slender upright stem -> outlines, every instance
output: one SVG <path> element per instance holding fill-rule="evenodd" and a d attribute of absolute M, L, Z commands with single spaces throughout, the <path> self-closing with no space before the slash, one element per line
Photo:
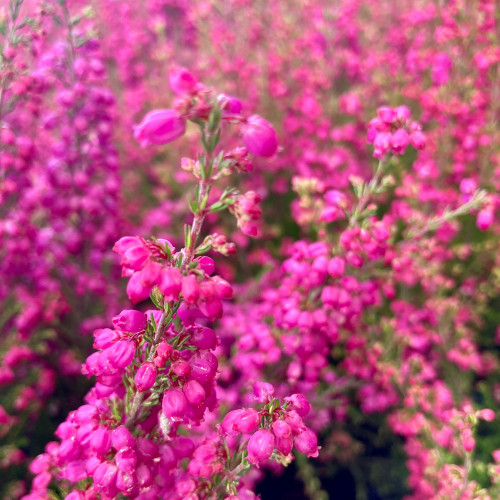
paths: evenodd
<path fill-rule="evenodd" d="M 184 271 L 187 266 L 193 259 L 197 240 L 201 231 L 201 228 L 205 218 L 205 211 L 201 210 L 196 213 L 193 218 L 193 222 L 191 230 L 191 235 L 190 242 L 189 246 L 185 248 L 183 260 L 181 266 L 181 271 Z M 208 194 L 209 184 L 207 180 L 201 179 L 199 185 L 198 206 L 200 206 L 201 201 Z"/>
<path fill-rule="evenodd" d="M 367 205 L 373 192 L 378 186 L 379 181 L 383 171 L 383 162 L 381 159 L 378 163 L 373 176 L 371 180 L 363 187 L 363 192 L 360 197 L 356 206 L 350 218 L 349 223 L 349 227 L 353 227 L 357 222 L 360 215 L 363 211 Z"/>
<path fill-rule="evenodd" d="M 205 210 L 198 210 L 193 217 L 193 222 L 190 234 L 190 245 L 184 249 L 184 254 L 181 266 L 181 272 L 185 270 L 194 257 L 196 247 L 196 243 L 199 237 L 205 217 Z M 152 348 L 146 362 L 152 362 L 154 358 L 157 346 L 163 338 L 167 327 L 169 326 L 168 314 L 163 310 L 160 320 L 158 324 L 156 333 L 152 344 Z M 133 426 L 144 400 L 145 394 L 137 392 L 133 398 L 126 422 L 126 426 L 130 428 Z M 201 202 L 208 193 L 210 182 L 205 179 L 201 179 L 199 183 L 198 196 L 198 207 L 200 207 Z"/>

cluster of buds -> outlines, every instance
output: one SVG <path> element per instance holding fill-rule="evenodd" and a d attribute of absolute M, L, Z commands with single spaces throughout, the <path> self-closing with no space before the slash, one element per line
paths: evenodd
<path fill-rule="evenodd" d="M 302 419 L 309 413 L 311 406 L 303 394 L 295 394 L 286 398 L 284 404 L 280 404 L 279 400 L 274 397 L 274 387 L 269 383 L 257 382 L 254 387 L 254 393 L 257 400 L 265 405 L 260 411 L 250 408 L 239 409 L 229 412 L 223 420 L 220 427 L 220 433 L 225 436 L 236 436 L 244 434 L 252 434 L 248 440 L 247 447 L 247 459 L 250 464 L 257 465 L 269 459 L 275 450 L 282 459 L 291 459 L 291 453 L 293 446 L 300 452 L 312 457 L 318 456 L 317 438 L 314 432 L 305 426 Z"/>
<path fill-rule="evenodd" d="M 236 217 L 238 226 L 244 234 L 255 237 L 259 231 L 259 227 L 258 223 L 261 216 L 261 210 L 259 204 L 262 198 L 255 191 L 249 191 L 236 197 L 235 202 L 229 207 Z"/>
<path fill-rule="evenodd" d="M 152 111 L 145 116 L 141 123 L 134 127 L 134 136 L 140 143 L 144 147 L 151 145 L 161 145 L 169 143 L 184 135 L 186 128 L 186 121 L 190 120 L 197 124 L 208 119 L 210 127 L 216 129 L 221 121 L 239 124 L 242 137 L 245 148 L 237 148 L 231 153 L 238 168 L 243 171 L 251 171 L 251 162 L 247 157 L 247 153 L 261 157 L 271 157 L 275 155 L 278 149 L 278 140 L 276 132 L 271 124 L 259 115 L 252 115 L 246 118 L 242 113 L 242 105 L 239 99 L 221 94 L 215 95 L 213 91 L 207 88 L 188 71 L 184 68 L 177 67 L 170 69 L 169 78 L 169 83 L 172 90 L 178 97 L 173 104 L 173 109 L 162 109 Z"/>
<path fill-rule="evenodd" d="M 215 269 L 214 261 L 210 257 L 202 256 L 195 259 L 190 263 L 189 269 L 182 272 L 180 268 L 183 258 L 183 253 L 175 253 L 175 249 L 169 241 L 162 239 L 152 241 L 137 237 L 127 237 L 120 238 L 114 247 L 114 251 L 122 257 L 123 275 L 130 277 L 127 287 L 127 294 L 132 302 L 137 303 L 148 298 L 155 289 L 156 295 L 160 293 L 167 302 L 178 301 L 181 297 L 188 306 L 197 306 L 205 316 L 211 319 L 219 318 L 222 313 L 222 299 L 232 299 L 232 289 L 228 282 L 217 276 L 211 276 Z"/>
<path fill-rule="evenodd" d="M 410 110 L 405 106 L 401 106 L 394 108 L 384 106 L 377 109 L 377 117 L 370 121 L 367 136 L 368 142 L 373 143 L 374 147 L 374 151 L 373 156 L 378 159 L 384 159 L 388 153 L 403 155 L 407 147 L 410 143 L 415 149 L 423 149 L 426 144 L 426 138 L 421 130 L 422 128 L 420 124 L 410 119 Z"/>

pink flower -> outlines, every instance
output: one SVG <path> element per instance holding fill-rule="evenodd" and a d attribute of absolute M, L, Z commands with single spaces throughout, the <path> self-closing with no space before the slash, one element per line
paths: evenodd
<path fill-rule="evenodd" d="M 139 124 L 134 127 L 134 138 L 144 147 L 154 144 L 161 145 L 169 143 L 182 136 L 186 130 L 186 124 L 185 119 L 178 114 L 175 110 L 167 109 L 155 110 L 147 114 Z"/>
<path fill-rule="evenodd" d="M 292 435 L 292 430 L 290 426 L 283 420 L 276 420 L 272 425 L 272 430 L 276 437 L 279 438 L 290 438 Z"/>
<path fill-rule="evenodd" d="M 415 130 L 410 136 L 410 141 L 412 145 L 415 149 L 421 150 L 425 148 L 426 144 L 426 137 L 421 131 Z"/>
<path fill-rule="evenodd" d="M 109 429 L 100 425 L 92 434 L 90 440 L 90 446 L 98 455 L 103 456 L 110 450 L 111 446 L 111 434 Z"/>
<path fill-rule="evenodd" d="M 290 403 L 290 409 L 294 410 L 302 417 L 306 416 L 309 412 L 311 408 L 310 404 L 305 396 L 301 394 L 293 394 L 292 396 L 285 398 L 286 402 Z"/>
<path fill-rule="evenodd" d="M 243 409 L 236 417 L 234 421 L 234 428 L 239 432 L 245 434 L 251 433 L 252 431 L 256 429 L 259 424 L 260 419 L 260 415 L 256 410 L 252 409 Z"/>
<path fill-rule="evenodd" d="M 129 269 L 137 271 L 143 268 L 147 261 L 149 257 L 149 253 L 147 249 L 141 244 L 140 246 L 132 246 L 124 252 L 121 265 Z"/>
<path fill-rule="evenodd" d="M 377 109 L 377 114 L 380 119 L 383 122 L 387 124 L 391 124 L 395 121 L 396 117 L 396 111 L 390 107 L 384 106 Z"/>
<path fill-rule="evenodd" d="M 142 312 L 134 310 L 123 310 L 119 315 L 114 317 L 112 321 L 114 327 L 122 332 L 138 333 L 145 330 L 147 325 L 147 321 L 145 316 Z"/>
<path fill-rule="evenodd" d="M 274 395 L 275 391 L 274 387 L 271 384 L 259 381 L 257 381 L 253 387 L 253 391 L 256 399 L 261 403 L 267 403 L 271 400 Z"/>
<path fill-rule="evenodd" d="M 196 406 L 202 404 L 206 397 L 206 393 L 204 388 L 198 381 L 194 380 L 190 380 L 184 385 L 183 390 L 184 394 L 188 402 L 192 405 Z"/>
<path fill-rule="evenodd" d="M 127 367 L 131 363 L 135 353 L 135 345 L 133 341 L 129 340 L 122 340 L 117 342 L 112 346 L 105 351 L 102 352 L 108 352 L 108 359 L 110 364 L 114 367 L 118 369 L 122 369 Z"/>
<path fill-rule="evenodd" d="M 224 94 L 219 94 L 218 99 L 219 103 L 223 106 L 223 112 L 228 113 L 235 115 L 236 114 L 240 114 L 242 110 L 242 104 L 240 100 L 234 97 L 228 96 Z"/>
<path fill-rule="evenodd" d="M 94 484 L 99 488 L 105 488 L 111 486 L 115 483 L 117 473 L 117 469 L 116 465 L 110 462 L 104 462 L 98 466 L 93 475 L 94 480 Z"/>
<path fill-rule="evenodd" d="M 344 260 L 340 257 L 336 256 L 331 259 L 330 260 L 328 264 L 327 271 L 329 275 L 333 278 L 338 278 L 342 276 L 344 274 L 345 270 L 345 264 Z"/>
<path fill-rule="evenodd" d="M 188 95 L 193 93 L 197 90 L 198 83 L 197 79 L 185 68 L 181 67 L 172 67 L 169 71 L 169 84 L 171 88 L 174 93 L 180 96 Z"/>
<path fill-rule="evenodd" d="M 157 370 L 154 364 L 149 362 L 146 362 L 140 366 L 134 378 L 137 389 L 140 393 L 152 388 L 156 380 Z"/>
<path fill-rule="evenodd" d="M 258 115 L 251 115 L 242 127 L 243 141 L 246 148 L 250 154 L 263 157 L 271 157 L 277 152 L 278 142 L 276 131 L 270 123 Z"/>
<path fill-rule="evenodd" d="M 228 412 L 222 421 L 220 427 L 221 433 L 225 435 L 232 436 L 236 436 L 240 433 L 236 428 L 235 424 L 238 417 L 245 410 L 239 409 Z"/>
<path fill-rule="evenodd" d="M 374 147 L 374 151 L 373 156 L 378 159 L 382 159 L 391 149 L 391 134 L 387 132 L 383 132 L 377 134 L 373 143 Z"/>
<path fill-rule="evenodd" d="M 141 272 L 135 272 L 130 278 L 126 289 L 127 295 L 131 301 L 135 304 L 142 301 L 147 299 L 151 292 L 152 287 L 146 286 L 143 284 Z"/>
<path fill-rule="evenodd" d="M 214 331 L 207 327 L 199 327 L 192 333 L 191 337 L 191 341 L 198 349 L 207 350 L 214 350 L 218 343 L 217 337 Z"/>
<path fill-rule="evenodd" d="M 403 123 L 409 120 L 410 118 L 410 111 L 408 107 L 403 105 L 399 106 L 395 109 L 396 116 L 396 120 Z"/>
<path fill-rule="evenodd" d="M 397 130 L 392 134 L 391 141 L 392 151 L 397 154 L 404 154 L 406 147 L 410 144 L 410 139 L 408 134 L 405 129 L 401 128 Z"/>
<path fill-rule="evenodd" d="M 294 442 L 296 448 L 299 452 L 304 453 L 309 457 L 317 457 L 319 453 L 318 454 L 317 438 L 314 432 L 310 429 L 306 427 L 302 432 L 295 437 Z"/>
<path fill-rule="evenodd" d="M 191 274 L 183 278 L 182 289 L 182 294 L 184 299 L 186 303 L 190 305 L 194 305 L 197 301 L 200 295 L 200 287 L 196 278 L 193 274 Z"/>
<path fill-rule="evenodd" d="M 258 465 L 259 463 L 269 459 L 274 449 L 275 441 L 274 435 L 268 429 L 260 429 L 252 435 L 248 443 L 248 460 L 251 464 Z"/>
<path fill-rule="evenodd" d="M 476 222 L 477 227 L 482 231 L 486 230 L 490 227 L 493 222 L 493 213 L 491 210 L 487 209 L 482 209 L 478 214 Z"/>
<path fill-rule="evenodd" d="M 117 450 L 119 450 L 123 448 L 130 447 L 134 446 L 135 441 L 131 433 L 126 427 L 122 425 L 114 429 L 111 434 L 111 438 L 113 447 Z"/>
<path fill-rule="evenodd" d="M 178 420 L 183 418 L 187 410 L 188 404 L 185 395 L 180 389 L 172 388 L 167 390 L 164 394 L 162 402 L 162 408 L 163 412 L 166 417 L 171 419 Z"/>
<path fill-rule="evenodd" d="M 179 269 L 172 267 L 167 267 L 162 270 L 159 285 L 159 289 L 164 295 L 166 301 L 178 300 L 182 287 L 182 275 Z"/>

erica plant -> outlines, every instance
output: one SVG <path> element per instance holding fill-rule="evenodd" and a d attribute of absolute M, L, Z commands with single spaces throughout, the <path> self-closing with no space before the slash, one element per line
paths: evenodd
<path fill-rule="evenodd" d="M 207 324 L 223 315 L 223 300 L 232 298 L 232 285 L 215 274 L 214 260 L 205 254 L 211 249 L 223 253 L 234 251 L 234 247 L 220 235 L 201 236 L 204 219 L 207 215 L 231 208 L 240 220 L 255 219 L 254 202 L 228 186 L 217 200 L 211 196 L 212 186 L 231 174 L 251 171 L 251 155 L 271 156 L 277 152 L 277 136 L 272 126 L 260 116 L 244 117 L 238 99 L 216 94 L 198 82 L 186 70 L 178 68 L 171 74 L 170 85 L 178 95 L 172 109 L 151 111 L 135 129 L 133 134 L 144 145 L 170 143 L 185 133 L 188 121 L 198 126 L 203 150 L 195 159 L 184 158 L 181 166 L 197 180 L 196 196 L 190 203 L 192 223 L 185 226 L 184 247 L 178 250 L 167 240 L 161 238 L 121 237 L 113 248 L 121 256 L 122 274 L 128 278 L 127 293 L 133 304 L 150 298 L 156 308 L 144 312 L 126 309 L 112 319 L 112 328 L 95 330 L 94 352 L 85 362 L 84 373 L 96 378 L 96 384 L 86 397 L 86 404 L 72 412 L 56 432 L 61 441 L 47 444 L 46 452 L 32 463 L 33 489 L 26 499 L 46 498 L 48 494 L 67 499 L 114 498 L 237 498 L 244 484 L 240 476 L 271 458 L 283 463 L 291 461 L 293 447 L 309 456 L 318 456 L 317 437 L 302 421 L 311 407 L 303 395 L 296 394 L 282 400 L 277 399 L 270 384 L 259 382 L 255 388 L 256 399 L 264 406 L 259 409 L 247 408 L 233 410 L 217 425 L 219 399 L 216 389 L 218 359 L 213 353 L 219 342 L 217 334 Z M 225 152 L 219 146 L 225 128 L 232 125 L 240 128 L 244 146 Z M 253 233 L 249 222 L 240 222 L 241 229 Z"/>

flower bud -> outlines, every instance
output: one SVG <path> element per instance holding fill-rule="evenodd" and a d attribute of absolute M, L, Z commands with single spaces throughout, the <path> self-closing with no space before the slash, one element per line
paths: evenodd
<path fill-rule="evenodd" d="M 374 147 L 374 151 L 373 156 L 378 159 L 382 159 L 389 151 L 391 147 L 391 134 L 386 132 L 378 133 L 373 143 Z"/>
<path fill-rule="evenodd" d="M 276 437 L 275 443 L 276 449 L 284 455 L 288 455 L 291 453 L 293 446 L 293 438 L 294 437 L 291 436 L 287 437 Z"/>
<path fill-rule="evenodd" d="M 252 435 L 248 443 L 248 456 L 247 458 L 250 463 L 256 465 L 268 459 L 271 455 L 274 449 L 275 439 L 272 433 L 266 429 L 261 429 Z"/>
<path fill-rule="evenodd" d="M 135 343 L 130 340 L 120 340 L 108 349 L 107 350 L 109 363 L 114 367 L 118 369 L 123 369 L 127 367 L 132 361 L 134 357 L 135 351 Z"/>
<path fill-rule="evenodd" d="M 107 328 L 103 329 L 99 329 L 94 331 L 94 336 L 95 338 L 93 346 L 96 349 L 102 350 L 112 346 L 119 338 L 118 332 Z"/>
<path fill-rule="evenodd" d="M 169 83 L 170 87 L 174 93 L 180 96 L 188 95 L 194 93 L 197 87 L 198 82 L 194 76 L 186 69 L 182 67 L 172 67 L 169 71 Z"/>
<path fill-rule="evenodd" d="M 111 434 L 109 429 L 100 425 L 92 434 L 90 438 L 90 445 L 91 449 L 95 451 L 99 455 L 103 456 L 108 452 L 111 447 Z"/>
<path fill-rule="evenodd" d="M 198 268 L 202 270 L 205 274 L 210 275 L 215 271 L 215 263 L 213 259 L 207 256 L 202 256 L 197 259 L 198 267 Z"/>
<path fill-rule="evenodd" d="M 143 284 L 142 279 L 141 272 L 135 272 L 130 278 L 126 288 L 127 295 L 131 301 L 135 304 L 147 299 L 151 292 L 151 287 L 148 287 Z"/>
<path fill-rule="evenodd" d="M 278 146 L 278 141 L 276 132 L 270 123 L 258 115 L 251 115 L 242 127 L 243 141 L 249 153 L 255 156 L 270 157 L 276 153 Z"/>
<path fill-rule="evenodd" d="M 175 110 L 167 109 L 155 110 L 149 113 L 143 118 L 142 122 L 134 127 L 134 138 L 138 140 L 142 147 L 145 147 L 153 144 L 158 145 L 162 145 L 171 142 L 180 137 L 185 133 L 186 127 L 185 119 L 180 116 Z"/>
<path fill-rule="evenodd" d="M 117 466 L 119 470 L 128 473 L 133 473 L 135 470 L 137 462 L 137 458 L 136 453 L 133 448 L 123 448 L 118 451 L 115 456 L 115 461 Z"/>
<path fill-rule="evenodd" d="M 240 409 L 237 410 L 233 410 L 227 413 L 222 421 L 220 426 L 220 430 L 223 435 L 232 436 L 236 436 L 240 433 L 238 432 L 235 426 L 235 422 L 238 417 L 244 410 Z"/>
<path fill-rule="evenodd" d="M 180 359 L 179 360 L 172 364 L 172 365 L 171 369 L 174 374 L 180 377 L 185 377 L 189 375 L 191 371 L 191 368 L 188 362 L 184 360 Z"/>
<path fill-rule="evenodd" d="M 488 209 L 484 209 L 479 212 L 477 216 L 476 223 L 477 227 L 482 231 L 486 230 L 490 227 L 493 222 L 493 212 Z"/>
<path fill-rule="evenodd" d="M 149 257 L 149 251 L 145 247 L 141 245 L 142 246 L 134 246 L 128 249 L 124 254 L 120 265 L 136 271 L 142 269 Z"/>
<path fill-rule="evenodd" d="M 283 420 L 276 420 L 272 425 L 272 430 L 274 434 L 277 438 L 288 438 L 292 436 L 292 431 L 290 426 Z"/>
<path fill-rule="evenodd" d="M 166 360 L 169 358 L 172 353 L 173 349 L 171 345 L 169 343 L 165 342 L 161 342 L 157 347 L 156 352 L 157 355 L 165 359 Z"/>
<path fill-rule="evenodd" d="M 172 301 L 177 301 L 180 293 L 182 289 L 182 285 L 183 281 L 181 272 L 177 268 L 171 267 L 167 267 L 162 270 L 160 280 L 158 286 L 160 290 L 164 295 L 164 297 L 167 302 Z"/>
<path fill-rule="evenodd" d="M 312 407 L 304 395 L 300 394 L 293 394 L 292 396 L 285 398 L 286 402 L 290 403 L 290 409 L 295 410 L 299 416 L 303 417 L 307 415 Z"/>
<path fill-rule="evenodd" d="M 234 420 L 234 428 L 240 433 L 247 434 L 252 432 L 258 427 L 260 420 L 260 415 L 256 410 L 252 409 L 244 409 L 240 413 L 239 412 Z"/>
<path fill-rule="evenodd" d="M 117 472 L 117 468 L 115 464 L 108 462 L 104 462 L 98 466 L 93 475 L 94 483 L 98 488 L 106 488 L 111 486 L 115 483 Z"/>
<path fill-rule="evenodd" d="M 119 470 L 117 474 L 116 482 L 116 486 L 121 492 L 126 494 L 132 490 L 136 483 L 135 477 L 133 475 L 123 471 Z"/>
<path fill-rule="evenodd" d="M 123 332 L 137 333 L 141 332 L 145 330 L 147 325 L 147 321 L 146 316 L 142 312 L 134 310 L 123 310 L 119 315 L 114 317 L 112 321 L 115 328 Z"/>
<path fill-rule="evenodd" d="M 185 395 L 180 389 L 172 388 L 167 390 L 164 394 L 162 402 L 162 409 L 164 414 L 167 418 L 178 419 L 182 419 L 187 411 L 187 401 Z"/>
<path fill-rule="evenodd" d="M 154 385 L 156 380 L 157 370 L 154 364 L 149 362 L 146 362 L 140 366 L 134 378 L 135 382 L 138 392 L 143 392 L 149 389 Z"/>
<path fill-rule="evenodd" d="M 190 305 L 194 305 L 197 301 L 200 295 L 200 287 L 196 278 L 194 275 L 191 274 L 183 278 L 182 287 L 182 294 L 184 299 L 186 303 Z"/>
<path fill-rule="evenodd" d="M 395 110 L 396 116 L 396 120 L 403 123 L 409 120 L 410 118 L 410 111 L 408 107 L 403 105 L 396 107 Z"/>
<path fill-rule="evenodd" d="M 124 426 L 122 425 L 112 430 L 111 437 L 113 447 L 117 450 L 128 447 L 134 447 L 135 441 L 130 431 Z"/>
<path fill-rule="evenodd" d="M 158 283 L 160 278 L 160 275 L 162 268 L 161 264 L 157 262 L 148 262 L 142 270 L 140 274 L 141 276 L 141 280 L 142 284 L 146 287 L 152 287 Z"/>
<path fill-rule="evenodd" d="M 299 452 L 304 453 L 309 457 L 317 457 L 318 453 L 317 438 L 314 432 L 310 429 L 306 427 L 301 433 L 296 436 L 294 440 L 294 444 L 296 448 Z"/>
<path fill-rule="evenodd" d="M 419 150 L 421 150 L 425 148 L 426 144 L 426 137 L 422 132 L 417 130 L 413 132 L 410 136 L 410 141 L 413 147 Z"/>
<path fill-rule="evenodd" d="M 257 381 L 253 387 L 253 391 L 256 399 L 261 403 L 267 403 L 271 400 L 274 395 L 275 391 L 274 387 L 271 384 L 259 381 Z"/>
<path fill-rule="evenodd" d="M 395 121 L 396 117 L 396 111 L 389 107 L 385 106 L 384 106 L 377 109 L 377 114 L 381 121 L 385 123 L 386 124 L 391 124 Z"/>
<path fill-rule="evenodd" d="M 199 357 L 195 357 L 190 360 L 191 372 L 191 377 L 196 380 L 203 384 L 206 384 L 212 381 L 215 376 L 217 368 L 217 360 L 214 356 L 215 361 L 215 365 L 212 359 L 207 359 L 206 354 L 204 358 Z"/>
<path fill-rule="evenodd" d="M 192 333 L 191 337 L 191 341 L 198 349 L 205 350 L 213 350 L 217 345 L 217 337 L 214 331 L 207 327 L 199 327 Z"/>
<path fill-rule="evenodd" d="M 328 274 L 333 278 L 337 278 L 340 277 L 344 274 L 345 268 L 345 264 L 344 260 L 340 257 L 334 257 L 329 261 L 327 270 Z"/>
<path fill-rule="evenodd" d="M 397 154 L 403 154 L 406 148 L 410 142 L 410 138 L 408 134 L 405 129 L 401 128 L 393 133 L 391 137 L 391 143 L 392 151 Z"/>
<path fill-rule="evenodd" d="M 190 380 L 184 385 L 183 390 L 184 394 L 187 400 L 191 405 L 196 406 L 202 404 L 206 397 L 206 393 L 204 388 L 198 381 L 194 380 Z"/>
<path fill-rule="evenodd" d="M 220 94 L 218 97 L 219 104 L 220 102 L 223 107 L 223 112 L 231 114 L 240 114 L 242 110 L 242 102 L 238 99 L 234 97 L 228 96 L 224 94 Z"/>
<path fill-rule="evenodd" d="M 121 238 L 117 241 L 113 247 L 113 251 L 119 255 L 123 257 L 126 252 L 132 248 L 139 247 L 143 246 L 141 241 L 136 237 L 125 236 Z"/>

